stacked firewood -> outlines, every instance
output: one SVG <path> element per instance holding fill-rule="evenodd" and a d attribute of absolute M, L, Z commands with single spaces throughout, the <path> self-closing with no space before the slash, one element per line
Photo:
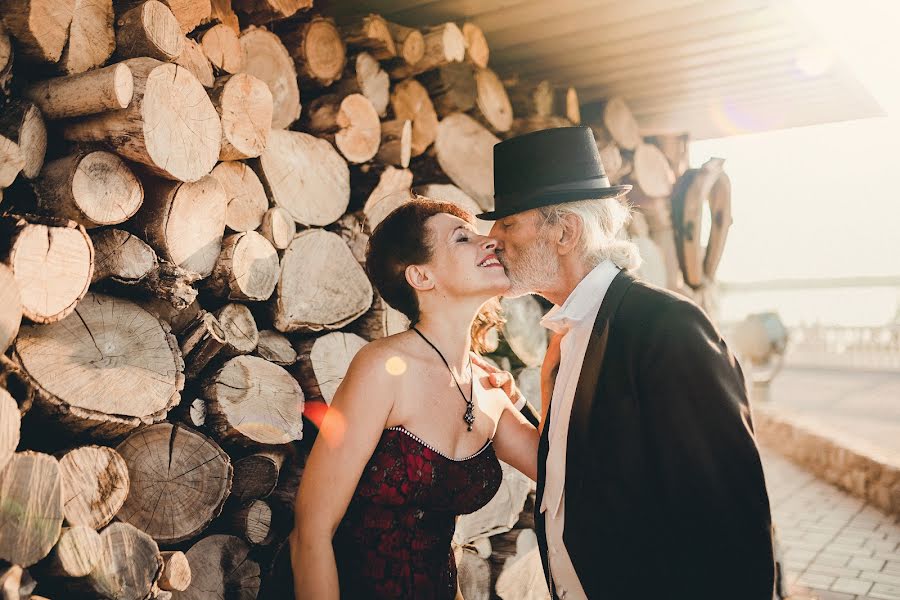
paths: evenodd
<path fill-rule="evenodd" d="M 503 136 L 582 121 L 575 88 L 500 77 L 490 68 L 488 43 L 476 25 L 447 22 L 419 29 L 371 15 L 334 19 L 313 9 L 309 0 L 6 0 L 0 23 L 0 505 L 0 597 L 5 598 L 284 598 L 291 580 L 272 566 L 284 562 L 296 490 L 315 428 L 354 354 L 369 340 L 404 330 L 408 322 L 375 294 L 363 270 L 365 242 L 374 226 L 415 191 L 478 212 L 492 208 L 492 146 Z M 507 564 L 535 566 L 527 515 L 530 486 L 511 470 L 496 501 L 461 525 L 457 538 L 468 597 L 490 597 L 522 579 L 501 573 Z M 624 101 L 613 98 L 591 123 L 613 181 L 633 180 L 648 198 L 665 198 L 673 185 L 669 157 L 642 139 Z M 509 324 L 498 340 L 503 367 L 514 368 L 536 402 L 536 374 L 546 347 L 537 300 L 508 301 Z"/>

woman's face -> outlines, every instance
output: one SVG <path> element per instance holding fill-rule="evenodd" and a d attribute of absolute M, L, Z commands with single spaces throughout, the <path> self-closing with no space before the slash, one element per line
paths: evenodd
<path fill-rule="evenodd" d="M 436 283 L 436 289 L 451 297 L 488 299 L 506 292 L 510 284 L 504 269 L 496 255 L 496 240 L 478 234 L 473 225 L 462 219 L 446 213 L 440 213 L 427 220 L 426 225 L 430 231 L 430 237 L 432 258 L 428 264 Z"/>

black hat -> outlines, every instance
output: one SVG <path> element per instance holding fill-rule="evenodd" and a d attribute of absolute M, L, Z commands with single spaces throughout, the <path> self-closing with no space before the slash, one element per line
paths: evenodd
<path fill-rule="evenodd" d="M 547 129 L 511 138 L 494 145 L 494 188 L 495 210 L 479 214 L 478 219 L 495 220 L 534 208 L 572 201 L 618 197 L 629 191 L 632 185 L 612 186 L 604 171 L 592 131 L 586 126 Z"/>

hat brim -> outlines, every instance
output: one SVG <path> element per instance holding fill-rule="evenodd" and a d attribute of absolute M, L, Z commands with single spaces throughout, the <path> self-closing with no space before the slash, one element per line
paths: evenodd
<path fill-rule="evenodd" d="M 595 200 L 621 197 L 632 189 L 632 185 L 617 185 L 599 188 L 595 187 L 588 187 L 577 189 L 536 191 L 530 194 L 525 198 L 502 208 L 491 211 L 486 211 L 475 216 L 480 220 L 494 221 L 511 215 L 546 206 L 557 204 L 586 200 Z"/>

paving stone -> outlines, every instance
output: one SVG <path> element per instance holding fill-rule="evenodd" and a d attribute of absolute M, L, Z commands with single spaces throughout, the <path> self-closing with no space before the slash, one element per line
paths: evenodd
<path fill-rule="evenodd" d="M 832 584 L 830 588 L 833 591 L 851 594 L 866 594 L 872 587 L 872 583 L 858 579 L 844 578 L 837 578 Z"/>
<path fill-rule="evenodd" d="M 881 570 L 885 564 L 886 561 L 873 558 L 859 557 L 852 557 L 847 566 L 852 568 L 856 568 L 861 570 L 872 571 L 876 572 Z"/>
<path fill-rule="evenodd" d="M 875 583 L 867 594 L 871 597 L 880 600 L 900 600 L 900 586 L 894 586 L 885 584 Z"/>

